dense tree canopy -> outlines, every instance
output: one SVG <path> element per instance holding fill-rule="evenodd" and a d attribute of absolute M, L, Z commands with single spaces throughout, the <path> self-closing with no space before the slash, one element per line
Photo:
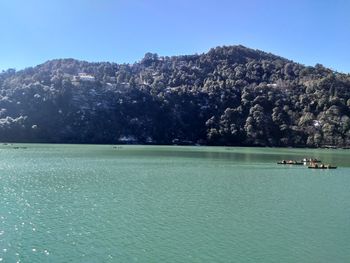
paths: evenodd
<path fill-rule="evenodd" d="M 28 68 L 17 72 L 12 69 L 0 73 L 0 141 L 44 142 L 105 143 L 130 142 L 166 144 L 176 143 L 222 145 L 299 146 L 350 145 L 350 75 L 337 73 L 318 64 L 313 67 L 308 67 L 268 53 L 239 46 L 213 48 L 206 54 L 186 56 L 162 57 L 148 52 L 138 64 L 90 63 L 71 59 L 53 60 L 32 68 Z"/>

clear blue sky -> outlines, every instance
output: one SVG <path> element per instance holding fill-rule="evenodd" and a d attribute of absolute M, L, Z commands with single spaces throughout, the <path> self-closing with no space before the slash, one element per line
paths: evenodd
<path fill-rule="evenodd" d="M 125 62 L 130 63 L 140 60 L 146 52 L 153 52 L 163 55 L 172 55 L 202 53 L 215 46 L 240 44 L 274 53 L 307 65 L 318 63 L 342 72 L 350 72 L 350 0 L 171 0 L 4 0 L 0 0 L 0 69 L 14 68 L 18 69 L 39 64 L 54 58 L 73 58 L 90 61 L 108 61 L 121 63 Z"/>

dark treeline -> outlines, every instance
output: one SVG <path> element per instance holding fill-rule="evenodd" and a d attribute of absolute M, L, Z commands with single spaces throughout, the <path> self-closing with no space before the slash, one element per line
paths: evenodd
<path fill-rule="evenodd" d="M 188 144 L 270 146 L 311 146 L 334 145 L 341 146 L 350 145 L 350 75 L 335 72 L 318 64 L 313 67 L 308 67 L 268 53 L 239 46 L 213 48 L 207 54 L 169 57 L 160 57 L 156 54 L 147 53 L 141 61 L 133 64 L 91 63 L 71 59 L 53 60 L 32 68 L 28 68 L 20 71 L 8 70 L 0 73 L 0 140 L 22 142 L 109 143 L 128 142 L 167 144 L 178 143 Z"/>

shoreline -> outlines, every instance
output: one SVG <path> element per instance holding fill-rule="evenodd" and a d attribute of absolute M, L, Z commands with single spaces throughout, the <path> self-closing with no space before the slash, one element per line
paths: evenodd
<path fill-rule="evenodd" d="M 98 146 L 150 146 L 161 147 L 159 146 L 170 147 L 172 146 L 177 147 L 212 147 L 241 148 L 267 148 L 272 149 L 270 148 L 283 149 L 318 149 L 341 150 L 349 150 L 350 146 L 322 146 L 318 147 L 300 146 L 271 146 L 249 145 L 216 145 L 194 144 L 145 144 L 129 143 L 131 144 L 123 143 L 68 143 L 46 142 L 0 142 L 0 145 L 4 146 L 27 145 L 41 144 L 44 145 L 72 145 L 81 146 L 85 145 Z"/>

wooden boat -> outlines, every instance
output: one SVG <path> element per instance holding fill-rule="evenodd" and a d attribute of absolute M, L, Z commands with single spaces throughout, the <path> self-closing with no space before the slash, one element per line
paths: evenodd
<path fill-rule="evenodd" d="M 288 160 L 290 161 L 281 160 L 283 161 L 277 162 L 277 164 L 290 165 L 301 165 L 305 164 L 302 162 L 292 161 Z"/>
<path fill-rule="evenodd" d="M 326 165 L 311 165 L 307 167 L 310 169 L 334 169 L 338 168 L 336 166 Z"/>

